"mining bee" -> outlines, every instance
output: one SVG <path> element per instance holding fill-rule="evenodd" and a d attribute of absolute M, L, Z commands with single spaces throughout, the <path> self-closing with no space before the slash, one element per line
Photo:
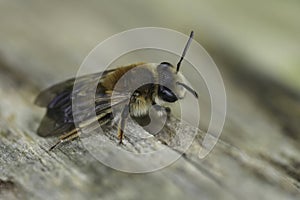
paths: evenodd
<path fill-rule="evenodd" d="M 123 131 L 126 124 L 126 120 L 129 116 L 133 119 L 137 121 L 148 116 L 150 107 L 154 106 L 159 113 L 163 110 L 170 112 L 169 108 L 164 106 L 167 103 L 173 103 L 184 98 L 186 91 L 190 92 L 194 97 L 198 98 L 197 92 L 187 85 L 185 78 L 179 70 L 182 62 L 193 37 L 193 31 L 192 31 L 177 66 L 172 65 L 168 62 L 154 63 L 138 63 L 109 70 L 102 72 L 86 75 L 59 83 L 41 92 L 35 100 L 36 105 L 47 108 L 47 112 L 42 120 L 36 134 L 44 137 L 58 135 L 60 140 L 49 149 L 51 150 L 59 144 L 77 138 L 81 133 L 80 128 L 75 127 L 74 118 L 74 114 L 72 110 L 72 97 L 77 94 L 84 95 L 85 90 L 92 81 L 97 81 L 97 85 L 95 97 L 94 107 L 96 115 L 96 119 L 92 119 L 87 113 L 82 119 L 82 123 L 86 127 L 92 126 L 95 121 L 101 125 L 107 125 L 110 123 L 116 123 L 118 127 L 118 133 L 119 143 L 122 144 L 123 136 Z M 73 88 L 75 81 L 81 86 L 81 90 L 76 90 Z M 117 111 L 119 117 L 113 116 L 113 110 Z M 127 78 L 121 78 L 126 75 Z M 81 111 L 84 112 L 84 106 Z"/>

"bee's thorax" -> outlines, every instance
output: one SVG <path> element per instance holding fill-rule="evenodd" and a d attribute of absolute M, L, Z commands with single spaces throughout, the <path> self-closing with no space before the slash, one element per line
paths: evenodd
<path fill-rule="evenodd" d="M 148 115 L 150 107 L 152 106 L 152 101 L 149 97 L 145 96 L 138 96 L 140 97 L 135 97 L 135 98 L 131 100 L 130 107 L 130 115 L 134 117 L 141 117 L 147 115 Z"/>

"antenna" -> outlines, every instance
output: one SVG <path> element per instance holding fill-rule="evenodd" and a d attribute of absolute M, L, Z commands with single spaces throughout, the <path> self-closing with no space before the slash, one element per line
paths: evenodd
<path fill-rule="evenodd" d="M 195 32 L 191 31 L 189 38 L 186 45 L 184 49 L 181 57 L 178 63 L 177 62 L 177 66 L 176 73 L 179 71 L 182 60 L 183 60 L 188 48 L 189 48 L 191 42 L 193 37 L 194 33 Z"/>
<path fill-rule="evenodd" d="M 180 82 L 176 82 L 176 84 L 183 86 L 184 88 L 195 96 L 195 98 L 198 98 L 198 93 L 187 85 L 183 83 Z"/>

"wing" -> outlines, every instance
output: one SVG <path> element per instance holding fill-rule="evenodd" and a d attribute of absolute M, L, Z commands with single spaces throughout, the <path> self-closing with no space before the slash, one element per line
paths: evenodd
<path fill-rule="evenodd" d="M 105 77 L 108 73 L 115 71 L 115 69 L 111 69 L 113 70 L 108 70 L 104 72 L 101 72 L 93 74 L 86 75 L 79 77 L 70 79 L 54 85 L 46 89 L 39 94 L 35 100 L 35 104 L 41 107 L 48 107 L 52 105 L 53 106 L 60 103 L 65 100 L 68 96 L 70 90 L 73 90 L 74 83 L 76 78 L 76 80 L 78 84 L 82 84 L 83 86 L 87 86 L 92 83 L 96 81 L 101 77 Z"/>
<path fill-rule="evenodd" d="M 75 128 L 74 120 L 73 116 L 77 115 L 76 120 L 80 120 L 85 127 L 91 128 L 97 123 L 104 124 L 110 121 L 113 117 L 112 112 L 112 108 L 122 107 L 125 105 L 129 98 L 128 94 L 119 93 L 111 97 L 112 91 L 107 91 L 100 82 L 99 80 L 105 77 L 110 72 L 116 71 L 114 69 L 101 73 L 97 73 L 80 77 L 76 79 L 76 88 L 73 89 L 75 78 L 70 79 L 64 82 L 55 85 L 47 89 L 39 94 L 35 101 L 36 104 L 42 107 L 47 107 L 47 111 L 38 128 L 37 134 L 44 137 L 58 135 L 71 131 Z M 91 84 L 95 84 L 95 81 L 99 81 L 95 96 L 95 100 L 87 99 L 87 94 L 91 91 L 90 86 Z M 79 98 L 79 109 L 76 109 L 77 113 L 74 113 L 72 107 L 72 97 Z M 92 115 L 92 111 L 96 112 L 96 118 Z"/>

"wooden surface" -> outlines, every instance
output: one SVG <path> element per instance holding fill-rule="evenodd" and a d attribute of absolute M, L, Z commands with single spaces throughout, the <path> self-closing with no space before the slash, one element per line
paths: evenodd
<path fill-rule="evenodd" d="M 197 158 L 204 132 L 200 132 L 187 152 L 173 164 L 156 172 L 141 174 L 131 174 L 117 171 L 102 164 L 87 151 L 79 140 L 64 144 L 51 152 L 46 151 L 56 140 L 52 138 L 45 139 L 36 135 L 36 129 L 45 111 L 33 104 L 34 98 L 45 87 L 74 75 L 82 60 L 97 43 L 114 33 L 138 26 L 165 26 L 176 29 L 175 20 L 168 26 L 166 22 L 172 19 L 168 14 L 161 22 L 162 8 L 153 8 L 146 4 L 122 2 L 108 4 L 93 1 L 88 4 L 82 4 L 78 1 L 59 1 L 48 4 L 31 1 L 1 1 L 0 60 L 0 199 L 226 199 L 300 199 L 300 128 L 298 124 L 300 117 L 300 98 L 294 87 L 287 87 L 294 84 L 284 84 L 273 76 L 267 76 L 255 69 L 260 68 L 259 64 L 272 64 L 267 62 L 247 62 L 239 56 L 229 51 L 225 51 L 223 44 L 219 46 L 206 36 L 205 43 L 211 54 L 220 67 L 225 83 L 228 101 L 228 111 L 225 126 L 220 139 L 211 153 L 203 160 Z M 138 149 L 152 149 L 165 143 L 172 154 L 182 153 L 180 149 L 174 148 L 174 140 L 181 141 L 180 137 L 172 137 L 172 128 L 181 128 L 181 134 L 187 134 L 195 128 L 179 123 L 173 120 L 167 124 L 170 128 L 147 143 L 131 145 L 127 144 L 123 148 L 134 151 Z M 212 32 L 204 21 L 199 22 L 203 30 L 198 32 L 208 35 Z M 163 161 L 163 157 L 149 159 L 144 165 L 150 165 Z M 115 138 L 102 134 L 102 139 L 112 143 L 116 142 Z M 191 29 L 186 25 L 177 25 L 178 30 Z M 189 20 L 181 19 L 183 24 Z M 134 4 L 139 9 L 132 9 Z M 210 5 L 204 4 L 204 8 Z M 117 152 L 105 152 L 115 154 Z"/>

